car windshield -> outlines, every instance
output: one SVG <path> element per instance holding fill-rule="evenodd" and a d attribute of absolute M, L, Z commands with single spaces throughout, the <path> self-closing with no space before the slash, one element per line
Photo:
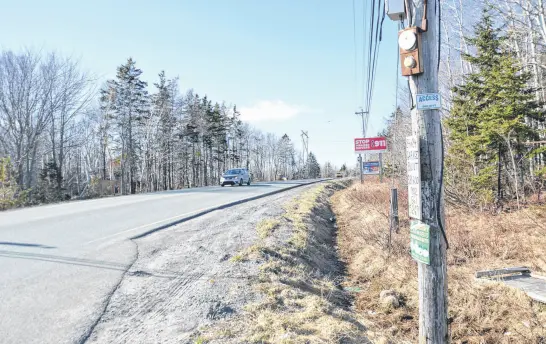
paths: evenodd
<path fill-rule="evenodd" d="M 231 169 L 233 170 L 229 170 L 225 172 L 226 175 L 235 174 L 240 174 L 241 172 L 241 170 L 239 169 Z"/>

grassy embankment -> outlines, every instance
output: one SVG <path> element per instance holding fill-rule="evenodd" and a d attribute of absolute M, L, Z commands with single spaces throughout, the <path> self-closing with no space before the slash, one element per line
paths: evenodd
<path fill-rule="evenodd" d="M 256 227 L 259 241 L 230 259 L 235 264 L 259 264 L 259 276 L 254 286 L 257 296 L 256 302 L 246 305 L 243 312 L 237 316 L 202 330 L 196 342 L 205 343 L 365 343 L 365 329 L 361 322 L 349 308 L 350 302 L 349 295 L 340 288 L 344 267 L 340 264 L 335 248 L 335 225 L 330 219 L 333 215 L 330 209 L 329 198 L 334 191 L 346 187 L 348 182 L 335 181 L 311 187 L 285 205 L 283 214 L 276 218 L 262 220 Z"/>
<path fill-rule="evenodd" d="M 447 254 L 450 330 L 453 343 L 546 343 L 546 305 L 533 301 L 523 293 L 498 283 L 482 283 L 475 280 L 474 273 L 479 270 L 516 266 L 527 266 L 536 273 L 546 275 L 546 206 L 534 206 L 514 212 L 495 215 L 446 207 L 446 224 L 450 247 Z M 371 339 L 399 343 L 416 343 L 418 335 L 418 310 L 417 265 L 409 255 L 409 224 L 405 190 L 399 190 L 401 225 L 400 234 L 393 234 L 390 250 L 387 245 L 390 184 L 366 181 L 365 185 L 355 184 L 348 188 L 337 192 L 332 198 L 333 208 L 338 220 L 338 245 L 342 258 L 347 264 L 349 276 L 346 285 L 361 289 L 356 295 L 356 310 L 366 317 Z M 394 290 L 400 301 L 400 307 L 386 307 L 380 301 L 379 293 L 384 290 Z"/>

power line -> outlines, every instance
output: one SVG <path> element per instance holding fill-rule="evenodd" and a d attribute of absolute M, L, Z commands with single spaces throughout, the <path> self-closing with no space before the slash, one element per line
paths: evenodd
<path fill-rule="evenodd" d="M 378 2 L 378 10 L 376 18 L 376 22 L 374 42 L 374 52 L 373 63 L 371 67 L 371 78 L 369 82 L 368 105 L 370 108 L 375 84 L 375 79 L 377 67 L 377 62 L 379 51 L 379 46 L 381 39 L 382 24 L 385 16 L 384 7 L 382 11 L 381 8 L 381 3 L 384 6 L 384 2 L 380 0 Z"/>
<path fill-rule="evenodd" d="M 366 70 L 365 66 L 370 63 L 366 57 L 366 29 L 367 25 L 366 25 L 368 17 L 365 1 L 363 1 L 363 10 L 362 31 L 362 35 L 363 39 L 362 44 L 362 96 L 362 101 L 361 105 L 365 107 L 366 91 Z"/>
<path fill-rule="evenodd" d="M 359 113 L 362 117 L 363 133 L 364 137 L 367 132 L 371 106 L 375 85 L 376 74 L 378 62 L 379 48 L 382 37 L 382 27 L 385 16 L 385 6 L 383 0 L 370 0 L 362 1 L 362 7 L 361 12 L 356 0 L 353 0 L 353 27 L 354 59 L 355 65 L 354 69 L 355 95 L 356 103 L 360 98 L 361 104 Z M 361 77 L 362 79 L 360 84 L 358 78 L 359 71 L 358 68 L 359 63 L 358 50 L 357 27 L 357 16 L 358 12 L 362 13 L 362 38 Z M 361 83 L 361 91 L 358 89 Z M 360 96 L 357 95 L 361 92 Z"/>
<path fill-rule="evenodd" d="M 354 83 L 355 91 L 354 89 L 355 106 L 357 105 L 358 101 L 358 60 L 357 45 L 356 24 L 356 6 L 355 1 L 357 0 L 353 0 L 353 8 L 352 6 L 353 14 L 353 27 L 354 49 Z"/>
<path fill-rule="evenodd" d="M 379 46 L 381 34 L 380 34 L 384 16 L 384 7 L 382 11 L 381 5 L 384 1 L 379 0 L 370 2 L 371 9 L 370 26 L 369 35 L 370 33 L 370 40 L 368 46 L 369 63 L 368 64 L 368 72 L 365 107 L 368 112 L 370 111 L 373 93 L 374 89 L 378 55 L 379 51 Z"/>
<path fill-rule="evenodd" d="M 308 131 L 303 131 L 302 129 L 302 133 L 301 135 L 303 148 L 302 151 L 302 158 L 305 170 L 305 177 L 307 178 L 309 175 L 309 140 Z"/>
<path fill-rule="evenodd" d="M 369 98 L 370 87 L 371 71 L 373 64 L 373 56 L 372 54 L 374 42 L 374 20 L 375 10 L 374 1 L 372 0 L 370 3 L 370 7 L 371 15 L 369 19 L 369 27 L 368 54 L 368 58 L 366 84 L 366 89 L 364 103 L 365 110 L 369 112 L 370 105 L 369 104 L 370 96 Z"/>
<path fill-rule="evenodd" d="M 381 40 L 382 32 L 382 26 L 384 18 L 384 5 L 383 0 L 372 0 L 368 2 L 363 1 L 362 6 L 362 12 L 363 17 L 362 22 L 362 56 L 361 107 L 363 127 L 363 134 L 366 135 L 375 83 L 378 56 L 379 54 L 379 44 Z M 356 31 L 356 2 L 353 0 L 353 29 L 355 49 L 355 61 L 358 60 Z M 358 67 L 355 63 L 355 84 L 359 84 L 356 75 L 358 74 Z"/>
<path fill-rule="evenodd" d="M 394 126 L 393 141 L 392 145 L 397 145 L 397 132 L 398 108 L 399 76 L 399 72 L 398 68 L 400 61 L 400 57 L 399 53 L 398 46 L 396 46 L 396 57 L 397 55 L 395 70 L 396 77 L 395 84 L 395 93 Z M 394 154 L 391 153 L 392 171 L 392 188 L 396 187 L 395 186 L 395 167 Z M 403 21 L 402 18 L 398 24 L 399 31 L 403 25 Z M 401 169 L 399 169 L 399 178 L 401 178 Z M 392 151 L 395 151 L 393 146 Z"/>

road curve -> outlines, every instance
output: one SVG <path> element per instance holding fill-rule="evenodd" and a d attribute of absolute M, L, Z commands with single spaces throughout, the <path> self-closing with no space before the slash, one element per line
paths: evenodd
<path fill-rule="evenodd" d="M 241 187 L 208 187 L 74 202 L 9 211 L 0 213 L 0 343 L 84 343 L 89 330 L 106 305 L 125 272 L 138 255 L 136 244 L 129 239 L 223 205 L 269 194 L 312 182 L 308 181 L 288 181 L 286 182 L 258 183 Z M 220 211 L 231 211 L 227 208 Z"/>

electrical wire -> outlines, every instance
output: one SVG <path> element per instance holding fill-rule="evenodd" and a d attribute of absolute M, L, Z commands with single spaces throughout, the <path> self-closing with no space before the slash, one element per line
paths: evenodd
<path fill-rule="evenodd" d="M 353 0 L 353 8 L 352 6 L 353 14 L 353 27 L 354 49 L 354 82 L 355 92 L 354 96 L 355 100 L 355 108 L 358 102 L 358 58 L 357 45 L 356 24 L 356 6 L 355 1 L 357 0 Z"/>
<path fill-rule="evenodd" d="M 449 249 L 449 244 L 446 232 L 443 223 L 441 213 L 441 193 L 443 186 L 444 162 L 444 145 L 443 130 L 442 125 L 440 119 L 439 125 L 441 144 L 441 148 L 440 177 L 438 185 L 437 200 L 437 217 L 439 226 L 446 244 L 446 249 Z"/>
<path fill-rule="evenodd" d="M 396 78 L 395 81 L 395 94 L 394 125 L 396 126 L 397 122 L 398 106 L 398 87 L 399 77 L 398 73 L 399 73 L 398 67 L 400 62 L 400 55 L 398 50 L 398 46 L 396 46 L 397 51 L 396 54 L 397 58 L 396 61 L 396 65 L 394 69 Z M 394 164 L 395 166 L 394 158 L 394 154 L 391 154 L 392 170 L 392 188 L 396 187 L 395 186 L 395 175 Z M 397 129 L 396 131 L 396 127 L 393 134 L 393 152 L 394 150 L 394 146 L 396 143 L 397 134 L 396 136 Z M 402 19 L 400 15 L 400 21 L 398 24 L 398 29 L 400 30 Z"/>
<path fill-rule="evenodd" d="M 440 172 L 440 176 L 438 184 L 437 201 L 437 215 L 438 223 L 446 244 L 446 249 L 449 249 L 449 245 L 446 232 L 443 223 L 441 213 L 441 194 L 443 186 L 444 164 L 444 143 L 442 123 L 441 124 L 441 117 L 439 120 L 439 125 L 441 144 L 441 151 Z M 440 63 L 441 41 L 441 35 L 441 5 L 440 0 L 436 0 L 436 7 L 438 10 L 438 49 L 438 53 L 437 72 L 439 71 Z"/>
<path fill-rule="evenodd" d="M 363 54 L 362 61 L 363 61 L 362 70 L 362 107 L 364 114 L 363 123 L 367 132 L 373 95 L 374 91 L 379 51 L 379 47 L 382 37 L 382 27 L 385 17 L 384 2 L 381 0 L 371 0 L 368 8 L 364 2 L 363 15 L 364 13 L 363 26 L 363 37 L 367 37 L 367 41 L 363 42 L 362 50 Z"/>
<path fill-rule="evenodd" d="M 383 39 L 383 22 L 385 22 L 385 13 L 386 15 L 385 7 L 385 3 L 383 3 L 383 11 L 380 12 L 383 13 L 383 17 L 381 19 L 381 24 L 379 26 L 379 41 L 380 43 Z"/>
<path fill-rule="evenodd" d="M 379 49 L 380 43 L 382 39 L 382 29 L 385 18 L 385 4 L 383 0 L 370 0 L 362 2 L 362 12 L 363 17 L 362 22 L 362 49 L 361 92 L 361 97 L 354 98 L 361 98 L 362 120 L 365 136 L 368 130 L 369 119 L 377 72 Z M 359 72 L 358 68 L 357 29 L 357 10 L 356 1 L 353 0 L 353 29 L 355 52 L 355 87 L 357 95 L 359 85 L 358 76 Z"/>
<path fill-rule="evenodd" d="M 438 33 L 438 58 L 437 65 L 438 71 L 440 67 L 441 45 L 441 32 L 442 34 L 441 25 L 441 19 L 442 15 L 441 8 L 441 4 L 440 0 L 437 0 L 435 9 L 437 9 L 438 17 L 438 29 L 437 27 Z"/>
<path fill-rule="evenodd" d="M 369 29 L 368 52 L 368 59 L 366 83 L 366 90 L 364 103 L 365 105 L 365 111 L 369 112 L 370 108 L 370 94 L 371 76 L 374 62 L 373 59 L 374 56 L 373 51 L 375 44 L 374 40 L 375 16 L 375 5 L 374 7 L 375 2 L 372 0 L 370 3 L 370 10 L 371 12 Z"/>
<path fill-rule="evenodd" d="M 369 112 L 370 105 L 369 104 L 370 96 L 369 98 L 370 88 L 370 82 L 371 76 L 370 78 L 371 71 L 373 64 L 373 57 L 372 53 L 374 44 L 374 30 L 375 24 L 374 20 L 375 10 L 374 1 L 372 0 L 370 3 L 370 8 L 371 14 L 369 23 L 369 27 L 368 54 L 368 60 L 366 82 L 366 89 L 364 102 L 365 106 L 365 111 Z"/>
<path fill-rule="evenodd" d="M 373 37 L 372 30 L 374 23 L 373 19 L 374 13 L 373 1 L 371 1 L 370 6 L 367 10 L 365 19 L 364 20 L 367 25 L 364 26 L 363 37 L 366 37 L 366 28 L 367 28 L 369 35 L 367 42 L 363 42 L 363 59 L 364 63 L 362 67 L 363 71 L 363 86 L 362 92 L 363 101 L 362 99 L 364 115 L 363 121 L 364 127 L 364 136 L 366 136 L 368 130 L 369 114 L 368 98 L 369 80 L 370 74 L 369 67 L 372 63 L 372 59 L 370 47 Z M 366 12 L 366 4 L 363 0 L 363 5 Z M 366 49 L 368 52 L 366 55 Z M 371 14 L 370 16 L 367 14 Z"/>
<path fill-rule="evenodd" d="M 377 68 L 377 61 L 379 50 L 380 36 L 381 28 L 380 26 L 385 15 L 384 8 L 382 12 L 381 10 L 381 4 L 385 2 L 378 0 L 378 7 L 377 5 L 378 14 L 376 18 L 375 32 L 374 39 L 373 55 L 373 59 L 371 67 L 371 76 L 369 80 L 368 97 L 368 107 L 371 107 L 371 103 L 375 84 L 375 77 Z M 381 17 L 381 13 L 383 14 Z"/>
<path fill-rule="evenodd" d="M 362 88 L 362 107 L 366 108 L 365 104 L 366 94 L 366 67 L 369 63 L 366 52 L 366 40 L 365 38 L 367 29 L 368 15 L 368 8 L 363 0 L 363 10 L 362 31 L 362 35 L 363 39 L 362 44 Z M 366 111 L 368 110 L 363 110 Z"/>

